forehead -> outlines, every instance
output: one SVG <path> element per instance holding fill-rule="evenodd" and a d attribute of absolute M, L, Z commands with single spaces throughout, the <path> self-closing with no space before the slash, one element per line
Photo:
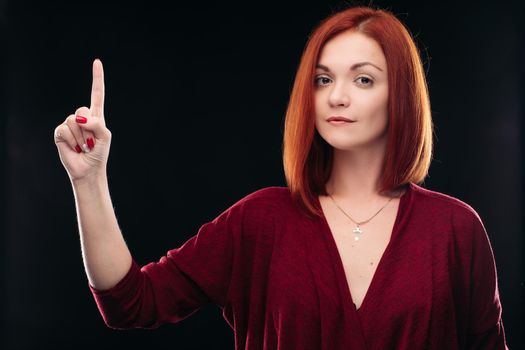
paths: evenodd
<path fill-rule="evenodd" d="M 361 33 L 353 31 L 347 31 L 337 35 L 326 42 L 320 53 L 319 59 L 319 63 L 334 67 L 338 65 L 343 65 L 346 67 L 356 62 L 367 61 L 374 63 L 386 69 L 386 60 L 382 50 L 378 43 L 373 39 Z"/>

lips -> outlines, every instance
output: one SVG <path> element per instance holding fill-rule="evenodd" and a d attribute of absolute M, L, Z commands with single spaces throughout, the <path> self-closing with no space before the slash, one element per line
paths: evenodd
<path fill-rule="evenodd" d="M 338 121 L 351 122 L 355 122 L 355 120 L 353 120 L 340 116 L 333 116 L 327 119 L 328 122 L 333 121 Z"/>

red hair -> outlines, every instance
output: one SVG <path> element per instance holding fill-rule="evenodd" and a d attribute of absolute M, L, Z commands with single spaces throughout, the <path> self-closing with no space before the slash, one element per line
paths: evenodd
<path fill-rule="evenodd" d="M 325 19 L 312 31 L 302 55 L 296 75 L 285 117 L 283 147 L 283 163 L 286 180 L 294 202 L 308 214 L 322 215 L 321 208 L 315 205 L 319 194 L 326 195 L 325 183 L 329 179 L 332 168 L 333 148 L 322 139 L 315 128 L 314 82 L 315 68 L 321 51 L 325 43 L 338 34 L 348 30 L 354 30 L 375 40 L 382 49 L 388 66 L 388 125 L 387 136 L 388 140 L 379 188 L 380 193 L 397 189 L 409 182 L 422 183 L 428 173 L 432 157 L 433 127 L 427 85 L 422 63 L 415 43 L 408 29 L 389 11 L 360 6 L 346 9 L 335 13 Z"/>

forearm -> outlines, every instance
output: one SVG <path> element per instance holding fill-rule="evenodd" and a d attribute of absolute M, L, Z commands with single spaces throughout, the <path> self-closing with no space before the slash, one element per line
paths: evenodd
<path fill-rule="evenodd" d="M 108 289 L 114 286 L 126 275 L 131 265 L 131 255 L 120 230 L 111 201 L 107 179 L 104 174 L 98 177 L 85 180 L 72 182 L 76 206 L 83 260 L 88 280 L 91 286 L 100 290 Z"/>

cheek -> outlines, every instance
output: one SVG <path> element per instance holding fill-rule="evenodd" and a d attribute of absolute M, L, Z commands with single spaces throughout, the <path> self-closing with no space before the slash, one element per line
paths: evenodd
<path fill-rule="evenodd" d="M 314 106 L 315 118 L 316 126 L 319 122 L 319 121 L 325 117 L 327 112 L 327 108 L 325 99 L 322 95 L 321 93 L 316 93 L 314 96 Z"/>
<path fill-rule="evenodd" d="M 314 95 L 314 102 L 316 114 L 320 114 L 318 113 L 323 111 L 324 103 L 326 103 L 326 101 L 321 92 L 315 92 Z"/>
<path fill-rule="evenodd" d="M 359 99 L 356 100 L 356 104 L 359 104 L 356 109 L 360 110 L 364 115 L 362 116 L 366 118 L 377 119 L 382 119 L 386 118 L 388 110 L 388 94 L 380 90 L 377 94 L 371 94 L 367 96 L 363 96 Z"/>

